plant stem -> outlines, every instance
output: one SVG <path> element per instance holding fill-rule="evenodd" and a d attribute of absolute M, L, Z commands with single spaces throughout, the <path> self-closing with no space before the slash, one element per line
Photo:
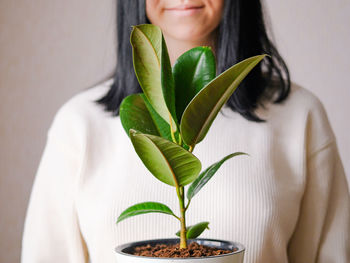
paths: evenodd
<path fill-rule="evenodd" d="M 175 215 L 173 215 L 177 220 L 181 221 L 179 217 Z"/>
<path fill-rule="evenodd" d="M 169 112 L 170 127 L 170 131 L 172 139 L 174 143 L 178 144 L 177 140 L 176 139 L 174 134 L 174 130 L 172 124 L 172 117 L 170 113 Z"/>
<path fill-rule="evenodd" d="M 179 200 L 180 208 L 180 221 L 181 225 L 180 236 L 180 248 L 187 248 L 186 228 L 186 224 L 185 215 L 186 211 L 184 201 L 184 188 L 183 186 L 179 186 L 181 187 L 177 188 L 177 192 Z"/>
<path fill-rule="evenodd" d="M 190 204 L 191 199 L 189 200 L 188 201 L 188 202 L 185 208 L 185 210 L 186 212 Z"/>

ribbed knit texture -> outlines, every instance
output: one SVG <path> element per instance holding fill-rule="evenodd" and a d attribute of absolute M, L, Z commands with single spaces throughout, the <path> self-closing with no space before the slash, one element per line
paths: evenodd
<path fill-rule="evenodd" d="M 269 104 L 265 109 L 258 109 L 258 115 L 268 121 L 264 123 L 250 122 L 228 109 L 224 109 L 218 116 L 204 141 L 195 147 L 194 154 L 202 161 L 203 169 L 228 154 L 237 151 L 247 152 L 250 156 L 240 156 L 227 161 L 213 178 L 193 199 L 187 214 L 187 221 L 189 225 L 202 221 L 210 221 L 210 230 L 205 232 L 201 237 L 238 241 L 246 246 L 245 263 L 343 263 L 350 262 L 350 202 L 348 186 L 339 156 L 334 136 L 321 103 L 309 91 L 293 85 L 291 95 L 285 103 L 280 105 Z M 110 81 L 77 95 L 64 105 L 56 115 L 48 134 L 47 144 L 35 180 L 26 219 L 23 241 L 22 262 L 79 263 L 85 262 L 100 263 L 115 263 L 114 247 L 122 243 L 138 240 L 173 237 L 180 224 L 173 218 L 163 214 L 150 214 L 133 217 L 116 225 L 116 219 L 125 208 L 138 202 L 155 201 L 167 204 L 177 213 L 179 209 L 175 189 L 158 181 L 150 174 L 136 154 L 129 139 L 122 127 L 118 117 L 113 117 L 93 101 L 105 94 Z"/>

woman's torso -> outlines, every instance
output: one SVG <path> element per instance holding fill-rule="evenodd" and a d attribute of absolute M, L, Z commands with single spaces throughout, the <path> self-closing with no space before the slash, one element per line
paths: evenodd
<path fill-rule="evenodd" d="M 246 152 L 250 156 L 240 156 L 227 161 L 209 183 L 194 197 L 188 210 L 187 221 L 189 225 L 204 221 L 210 221 L 210 230 L 204 232 L 203 237 L 236 241 L 246 245 L 246 262 L 287 262 L 287 246 L 297 221 L 300 203 L 305 185 L 305 156 L 307 152 L 306 133 L 308 107 L 299 107 L 314 98 L 302 88 L 294 87 L 290 97 L 284 105 L 271 105 L 265 110 L 260 109 L 257 113 L 268 121 L 264 123 L 250 122 L 228 109 L 224 109 L 218 116 L 203 142 L 196 146 L 194 153 L 202 162 L 203 169 L 230 153 L 239 151 Z M 178 206 L 175 189 L 158 181 L 150 174 L 136 154 L 131 143 L 121 125 L 119 117 L 111 117 L 99 106 L 92 101 L 98 99 L 106 90 L 106 86 L 99 86 L 80 94 L 77 100 L 86 101 L 86 107 L 90 109 L 83 113 L 86 141 L 81 171 L 78 182 L 76 198 L 76 204 L 79 223 L 92 262 L 114 262 L 113 248 L 119 244 L 131 241 L 167 237 L 173 237 L 180 225 L 174 218 L 161 214 L 147 214 L 128 219 L 116 225 L 117 216 L 126 208 L 138 202 L 151 201 L 162 202 L 177 212 Z"/>

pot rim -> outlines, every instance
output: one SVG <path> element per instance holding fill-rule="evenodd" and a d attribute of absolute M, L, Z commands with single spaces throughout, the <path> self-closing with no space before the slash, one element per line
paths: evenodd
<path fill-rule="evenodd" d="M 212 239 L 202 238 L 190 239 L 188 240 L 189 242 L 194 241 L 198 241 L 202 243 L 206 241 L 211 242 L 223 243 L 228 246 L 234 246 L 232 247 L 239 249 L 235 251 L 230 253 L 220 255 L 201 257 L 180 258 L 164 257 L 150 257 L 133 255 L 122 251 L 124 250 L 124 249 L 137 246 L 143 245 L 146 243 L 160 243 L 166 241 L 169 243 L 175 242 L 179 242 L 179 238 L 164 238 L 162 239 L 153 239 L 141 241 L 131 242 L 120 245 L 115 248 L 115 252 L 124 256 L 134 257 L 141 258 L 149 259 L 166 260 L 179 260 L 190 259 L 197 260 L 207 258 L 214 258 L 231 256 L 235 254 L 243 253 L 245 250 L 245 248 L 241 243 L 228 241 L 226 240 Z M 219 243 L 217 246 L 213 245 L 215 246 L 213 247 L 219 247 Z"/>

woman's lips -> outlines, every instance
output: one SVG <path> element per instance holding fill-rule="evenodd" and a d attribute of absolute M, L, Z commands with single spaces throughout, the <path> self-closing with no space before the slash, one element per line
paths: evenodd
<path fill-rule="evenodd" d="M 165 11 L 167 11 L 171 13 L 172 14 L 181 16 L 185 16 L 197 14 L 197 13 L 201 12 L 204 7 L 205 6 L 195 6 L 182 5 L 171 8 L 166 8 Z"/>

